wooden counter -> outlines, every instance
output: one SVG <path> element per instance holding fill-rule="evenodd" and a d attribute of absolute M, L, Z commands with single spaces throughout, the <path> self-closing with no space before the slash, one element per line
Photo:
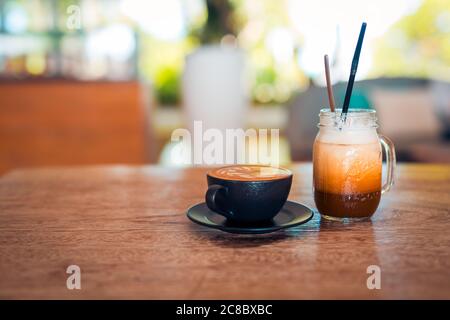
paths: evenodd
<path fill-rule="evenodd" d="M 154 166 L 104 166 L 53 168 L 14 171 L 0 178 L 0 298 L 60 298 L 64 299 L 97 298 L 207 299 L 214 298 L 236 299 L 371 298 L 450 298 L 450 166 L 428 165 L 399 165 L 395 188 L 383 197 L 381 205 L 371 221 L 352 224 L 322 222 L 318 214 L 305 225 L 267 235 L 251 236 L 232 235 L 196 225 L 185 217 L 186 208 L 203 200 L 206 184 L 205 169 L 171 169 Z M 311 190 L 312 169 L 310 164 L 293 165 L 294 179 L 290 199 L 314 207 Z M 81 268 L 81 290 L 67 290 L 66 285 L 66 267 L 74 264 Z M 366 285 L 368 265 L 378 265 L 381 269 L 381 290 L 369 290 Z"/>

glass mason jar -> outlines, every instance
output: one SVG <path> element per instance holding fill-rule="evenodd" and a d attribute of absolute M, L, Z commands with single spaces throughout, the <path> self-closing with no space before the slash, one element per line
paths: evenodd
<path fill-rule="evenodd" d="M 316 137 L 313 148 L 313 179 L 314 199 L 318 210 L 324 218 L 335 220 L 355 220 L 366 219 L 372 216 L 379 205 L 381 194 L 389 190 L 393 184 L 396 161 L 394 145 L 390 139 L 377 133 L 376 111 L 368 109 L 349 109 L 345 121 L 341 119 L 341 110 L 337 108 L 336 112 L 332 112 L 328 109 L 321 109 L 320 114 L 319 131 Z M 387 175 L 386 181 L 382 186 L 382 146 L 386 153 Z"/>

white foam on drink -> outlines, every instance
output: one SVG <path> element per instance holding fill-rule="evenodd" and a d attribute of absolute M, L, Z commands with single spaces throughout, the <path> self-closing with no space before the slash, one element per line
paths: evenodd
<path fill-rule="evenodd" d="M 322 128 L 318 137 L 317 140 L 322 143 L 338 144 L 347 145 L 353 145 L 368 144 L 378 142 L 379 138 L 376 129 L 364 130 L 355 130 L 349 129 L 345 127 L 341 129 L 335 128 Z"/>
<path fill-rule="evenodd" d="M 242 179 L 247 180 L 259 180 L 270 179 L 283 178 L 287 176 L 291 175 L 290 171 L 282 168 L 274 167 L 259 165 L 235 165 L 216 169 L 210 172 L 212 175 L 223 179 L 240 180 Z"/>

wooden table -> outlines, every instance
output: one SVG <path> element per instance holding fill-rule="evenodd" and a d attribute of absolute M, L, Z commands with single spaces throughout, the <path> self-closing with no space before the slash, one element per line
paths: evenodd
<path fill-rule="evenodd" d="M 242 236 L 229 234 L 196 225 L 186 218 L 185 213 L 188 207 L 203 200 L 206 185 L 204 169 L 171 169 L 154 166 L 139 167 L 117 166 L 24 170 L 12 172 L 0 178 L 0 298 L 159 298 L 164 299 L 255 298 L 259 299 L 346 298 L 450 298 L 450 166 L 428 165 L 399 165 L 396 187 L 383 198 L 381 206 L 371 221 L 351 224 L 325 222 L 317 215 L 307 224 L 288 230 L 260 236 Z M 290 199 L 314 206 L 311 193 L 312 168 L 308 163 L 292 166 L 295 175 Z M 74 264 L 81 268 L 81 290 L 67 290 L 66 285 L 66 267 Z M 368 265 L 378 265 L 381 269 L 381 289 L 369 290 L 366 285 Z"/>

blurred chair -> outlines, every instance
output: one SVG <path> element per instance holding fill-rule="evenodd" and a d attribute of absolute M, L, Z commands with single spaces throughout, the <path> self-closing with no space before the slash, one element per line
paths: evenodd
<path fill-rule="evenodd" d="M 49 81 L 13 81 L 0 83 L 0 173 L 13 168 L 23 167 L 67 165 L 108 164 L 116 163 L 131 164 L 148 163 L 152 158 L 149 139 L 150 132 L 145 97 L 138 82 L 84 82 L 47 80 Z"/>
<path fill-rule="evenodd" d="M 374 107 L 377 111 L 380 127 L 379 131 L 392 139 L 396 146 L 399 161 L 439 162 L 450 163 L 450 145 L 448 139 L 450 107 L 450 84 L 420 79 L 392 78 L 380 78 L 382 79 L 366 80 L 355 83 L 350 107 Z M 317 132 L 318 114 L 321 108 L 328 106 L 326 88 L 313 86 L 305 92 L 301 93 L 293 100 L 290 110 L 289 122 L 287 131 L 290 143 L 293 160 L 298 161 L 310 161 L 312 157 L 312 145 Z M 340 83 L 334 86 L 334 90 L 338 106 L 342 105 L 345 93 L 346 83 Z"/>

